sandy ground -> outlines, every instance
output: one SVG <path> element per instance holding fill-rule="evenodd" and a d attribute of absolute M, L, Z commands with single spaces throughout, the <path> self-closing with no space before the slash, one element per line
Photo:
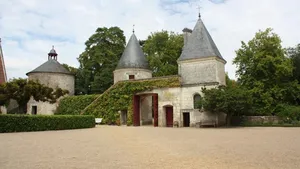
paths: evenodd
<path fill-rule="evenodd" d="M 58 169 L 81 168 L 85 168 L 89 169 L 98 168 L 108 169 L 113 168 L 121 169 L 126 168 L 130 169 L 159 168 L 173 169 L 178 168 L 182 169 L 191 168 L 199 169 L 214 168 L 224 169 L 228 168 L 233 169 L 237 168 L 246 169 L 250 168 L 257 169 L 261 168 L 266 169 L 300 169 L 300 128 L 249 128 L 215 129 L 177 128 L 130 127 L 102 126 L 91 129 L 20 133 L 14 133 L 0 134 L 0 169 L 44 169 L 53 168 Z"/>

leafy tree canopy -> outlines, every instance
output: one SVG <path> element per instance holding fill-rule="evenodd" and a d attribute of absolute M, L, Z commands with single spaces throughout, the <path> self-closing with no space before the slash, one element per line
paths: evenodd
<path fill-rule="evenodd" d="M 149 62 L 151 68 L 153 72 L 153 76 L 160 76 L 175 75 L 178 73 L 178 69 L 177 60 L 179 57 L 181 53 L 183 45 L 183 39 L 182 35 L 171 32 L 166 31 L 162 31 L 153 33 L 144 41 L 140 41 L 140 43 L 143 47 L 143 50 Z"/>
<path fill-rule="evenodd" d="M 24 107 L 26 107 L 27 102 L 29 101 L 31 96 L 37 101 L 47 101 L 51 103 L 55 103 L 58 98 L 68 93 L 68 91 L 67 90 L 63 90 L 60 88 L 58 88 L 54 90 L 53 89 L 39 83 L 31 80 L 27 81 L 27 79 L 14 79 L 9 82 L 0 85 L 0 105 L 3 106 L 3 105 L 8 104 L 11 99 L 16 100 L 19 106 L 21 111 L 23 111 Z"/>
<path fill-rule="evenodd" d="M 79 56 L 78 60 L 80 65 L 77 75 L 78 80 L 76 93 L 79 94 L 102 93 L 107 89 L 113 84 L 113 73 L 122 54 L 124 50 L 126 42 L 124 34 L 122 30 L 118 27 L 111 27 L 109 28 L 103 27 L 97 29 L 95 33 L 87 40 L 85 44 L 86 46 L 85 51 Z"/>
<path fill-rule="evenodd" d="M 231 116 L 236 115 L 241 115 L 241 113 L 244 115 L 248 115 L 252 112 L 251 107 L 252 109 L 252 98 L 249 91 L 244 89 L 239 86 L 230 87 L 220 86 L 220 87 L 207 90 L 206 88 L 203 88 L 202 92 L 204 93 L 204 97 L 203 106 L 205 110 L 215 113 L 223 113 L 227 114 L 227 125 L 231 124 L 230 123 Z"/>
<path fill-rule="evenodd" d="M 293 71 L 293 66 L 291 60 L 285 56 L 285 51 L 281 45 L 281 40 L 279 36 L 271 31 L 273 30 L 269 28 L 264 31 L 259 31 L 252 40 L 247 43 L 243 42 L 241 48 L 235 52 L 237 55 L 233 62 L 237 67 L 238 82 L 247 89 L 250 90 L 254 100 L 254 103 L 257 109 L 257 113 L 262 113 L 269 114 L 273 113 L 277 104 L 281 102 L 289 102 L 294 103 L 299 94 L 297 94 L 299 87 L 295 81 L 290 81 Z"/>
<path fill-rule="evenodd" d="M 291 58 L 294 68 L 293 73 L 293 79 L 299 80 L 298 81 L 299 84 L 300 82 L 300 45 L 299 43 L 296 47 L 292 48 L 288 48 L 287 50 L 287 54 L 289 58 Z"/>

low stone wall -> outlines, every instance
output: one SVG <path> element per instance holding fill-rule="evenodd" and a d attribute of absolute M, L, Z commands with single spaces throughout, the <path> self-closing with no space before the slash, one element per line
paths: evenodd
<path fill-rule="evenodd" d="M 231 125 L 235 126 L 246 125 L 251 125 L 268 124 L 277 124 L 282 120 L 277 116 L 233 116 L 231 120 Z"/>

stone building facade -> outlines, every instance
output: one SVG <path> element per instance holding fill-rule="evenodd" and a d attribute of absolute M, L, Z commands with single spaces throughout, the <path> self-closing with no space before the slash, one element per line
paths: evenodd
<path fill-rule="evenodd" d="M 204 124 L 217 125 L 223 125 L 226 121 L 226 114 L 214 114 L 204 111 L 196 105 L 203 95 L 202 90 L 204 87 L 208 89 L 216 87 L 220 85 L 225 85 L 225 67 L 226 61 L 221 55 L 219 51 L 200 17 L 199 18 L 193 30 L 186 28 L 183 30 L 184 44 L 181 55 L 178 60 L 178 75 L 181 80 L 181 86 L 174 88 L 160 88 L 149 91 L 140 92 L 135 94 L 134 99 L 133 122 L 135 126 L 146 125 L 172 127 L 176 125 L 179 127 L 186 127 Z M 114 73 L 114 79 L 115 83 L 124 80 L 138 80 L 152 77 L 151 72 L 149 72 L 148 64 L 143 54 L 134 34 L 133 34 L 127 46 L 116 70 Z M 121 123 L 125 125 L 127 115 L 123 110 L 120 114 Z M 119 65 L 124 65 L 121 70 L 119 69 Z M 130 78 L 129 75 L 135 75 L 134 78 Z M 137 65 L 145 65 L 144 67 L 136 66 Z M 169 77 L 161 77 L 165 78 Z"/>
<path fill-rule="evenodd" d="M 57 56 L 58 56 L 54 48 L 48 53 L 48 61 L 47 61 L 35 69 L 30 72 L 29 71 L 26 75 L 28 76 L 28 80 L 33 80 L 45 85 L 49 87 L 54 89 L 59 88 L 64 89 L 69 91 L 69 95 L 74 95 L 75 79 L 74 75 L 62 66 L 57 60 Z M 52 104 L 48 102 L 35 101 L 32 96 L 31 98 L 27 104 L 27 114 L 37 114 L 50 115 L 54 114 L 55 111 L 58 105 L 58 102 Z"/>

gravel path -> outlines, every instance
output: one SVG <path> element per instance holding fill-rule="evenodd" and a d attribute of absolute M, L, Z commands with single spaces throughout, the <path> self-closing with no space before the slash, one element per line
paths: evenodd
<path fill-rule="evenodd" d="M 85 168 L 89 169 L 98 168 L 108 169 L 112 168 L 121 169 L 125 168 L 132 169 L 161 168 L 170 169 L 179 168 L 212 169 L 216 168 L 221 169 L 233 169 L 237 168 L 244 169 L 300 169 L 300 128 L 249 128 L 215 129 L 175 128 L 132 127 L 103 126 L 99 126 L 92 129 L 20 133 L 14 133 L 0 134 L 0 169 L 7 169 L 78 169 Z"/>

